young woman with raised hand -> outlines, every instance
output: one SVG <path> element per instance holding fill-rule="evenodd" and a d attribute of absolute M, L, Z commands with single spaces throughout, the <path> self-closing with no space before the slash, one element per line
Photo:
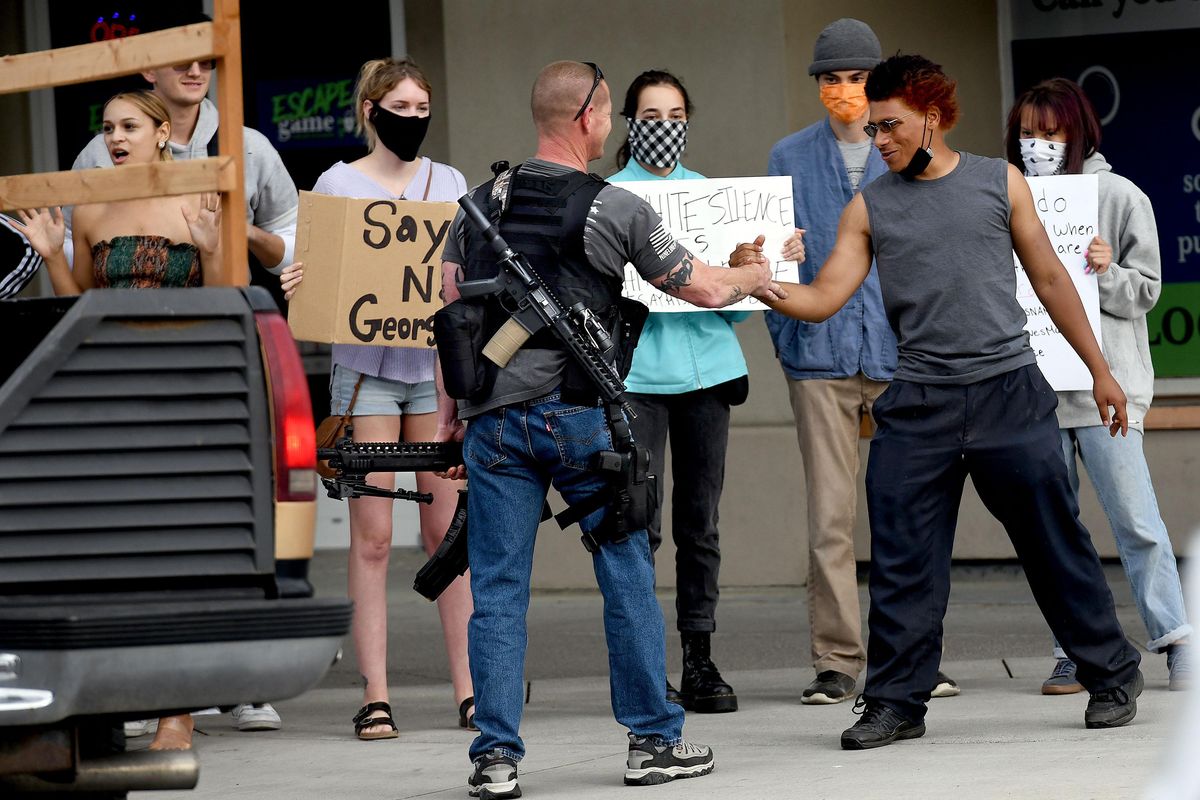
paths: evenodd
<path fill-rule="evenodd" d="M 19 212 L 21 229 L 44 260 L 56 295 L 75 295 L 91 288 L 166 288 L 195 287 L 215 281 L 219 268 L 220 199 L 214 194 L 144 198 L 75 206 L 73 218 L 74 269 L 64 255 L 65 222 L 60 208 Z M 145 90 L 115 94 L 105 105 L 102 126 L 105 145 L 115 167 L 172 160 L 167 143 L 172 129 L 167 108 L 157 96 Z M 190 713 L 160 718 L 150 750 L 187 749 L 191 746 L 193 723 Z"/>
<path fill-rule="evenodd" d="M 218 254 L 220 207 L 217 194 L 153 197 L 76 206 L 73 219 L 74 267 L 69 265 L 63 248 L 66 228 L 60 208 L 18 212 L 23 232 L 44 260 L 56 295 L 78 294 L 89 288 L 134 288 L 195 287 L 214 281 L 220 267 Z M 171 161 L 171 151 L 167 146 L 171 125 L 165 104 L 149 90 L 119 93 L 106 102 L 103 114 L 103 139 L 115 166 Z"/>

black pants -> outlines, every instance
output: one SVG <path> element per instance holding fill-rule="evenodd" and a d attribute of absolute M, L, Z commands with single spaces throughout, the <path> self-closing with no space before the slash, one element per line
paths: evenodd
<path fill-rule="evenodd" d="M 1078 500 L 1069 482 L 1055 415 L 1056 397 L 1036 366 L 1026 366 L 971 385 L 937 385 L 895 381 L 873 406 L 878 429 L 872 441 L 867 476 L 872 549 L 866 697 L 888 706 L 914 721 L 923 719 L 940 660 L 943 620 L 949 595 L 951 552 L 962 490 L 968 473 L 988 511 L 1003 524 L 1021 562 L 1039 608 L 1066 651 L 1078 666 L 1078 679 L 1092 693 L 1131 681 L 1141 660 L 1117 622 L 1114 603 L 1089 534 L 1078 519 Z"/>
<path fill-rule="evenodd" d="M 663 495 L 665 451 L 669 435 L 673 467 L 672 532 L 676 550 L 677 595 L 676 602 L 678 631 L 687 632 L 711 632 L 715 630 L 715 611 L 719 595 L 718 582 L 720 559 L 718 528 L 718 507 L 723 485 L 729 426 L 730 408 L 720 387 L 672 395 L 629 393 L 629 399 L 638 417 L 631 422 L 634 439 L 651 450 L 651 472 L 659 476 L 659 511 L 647 529 L 653 553 L 661 543 L 661 508 Z"/>

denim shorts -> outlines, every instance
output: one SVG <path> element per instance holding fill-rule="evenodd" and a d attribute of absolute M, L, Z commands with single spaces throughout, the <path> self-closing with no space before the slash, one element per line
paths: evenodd
<path fill-rule="evenodd" d="M 352 416 L 397 416 L 433 413 L 437 410 L 436 390 L 434 381 L 410 383 L 365 375 L 352 412 Z M 330 415 L 344 415 L 354 393 L 355 385 L 362 373 L 335 363 L 330 381 Z"/>

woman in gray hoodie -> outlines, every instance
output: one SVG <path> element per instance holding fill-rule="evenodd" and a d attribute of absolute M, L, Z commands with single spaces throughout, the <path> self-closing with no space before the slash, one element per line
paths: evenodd
<path fill-rule="evenodd" d="M 1142 422 L 1152 400 L 1154 375 L 1149 350 L 1146 316 L 1158 300 L 1162 281 L 1156 224 L 1150 199 L 1132 182 L 1115 174 L 1098 150 L 1101 129 L 1093 108 L 1077 83 L 1057 77 L 1030 88 L 1017 99 L 1008 117 L 1006 144 L 1008 160 L 1031 176 L 1066 174 L 1097 174 L 1099 186 L 1099 233 L 1089 245 L 1085 269 L 1097 275 L 1100 301 L 1102 347 L 1107 363 L 1127 395 L 1130 420 L 1128 437 L 1113 437 L 1097 420 L 1090 391 L 1058 391 L 1058 417 L 1063 447 L 1073 483 L 1078 487 L 1077 457 L 1085 467 L 1108 517 L 1139 611 L 1149 633 L 1148 650 L 1167 654 L 1171 690 L 1184 689 L 1190 680 L 1190 654 L 1186 643 L 1191 633 L 1172 545 L 1160 514 L 1144 452 Z M 1075 676 L 1075 665 L 1055 643 L 1056 667 L 1041 689 L 1044 694 L 1066 694 L 1083 690 Z"/>

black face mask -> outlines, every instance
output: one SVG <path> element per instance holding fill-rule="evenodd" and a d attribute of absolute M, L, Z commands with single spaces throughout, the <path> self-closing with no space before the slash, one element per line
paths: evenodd
<path fill-rule="evenodd" d="M 912 179 L 924 172 L 931 162 L 933 154 L 931 147 L 922 144 L 910 161 L 899 173 L 903 177 Z M 927 126 L 927 115 L 922 130 L 921 142 L 924 143 Z M 930 145 L 932 140 L 932 134 L 930 134 Z"/>
<path fill-rule="evenodd" d="M 374 127 L 378 141 L 387 149 L 403 161 L 414 161 L 428 129 L 430 117 L 401 116 L 373 104 L 369 118 Z"/>

